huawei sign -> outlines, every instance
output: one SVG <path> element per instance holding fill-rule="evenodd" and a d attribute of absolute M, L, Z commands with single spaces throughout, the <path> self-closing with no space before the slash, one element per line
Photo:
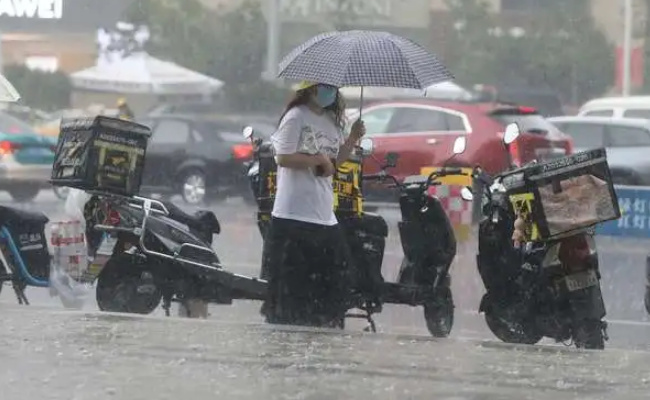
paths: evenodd
<path fill-rule="evenodd" d="M 0 0 L 0 17 L 11 18 L 42 19 L 61 19 L 63 16 L 63 0 Z"/>

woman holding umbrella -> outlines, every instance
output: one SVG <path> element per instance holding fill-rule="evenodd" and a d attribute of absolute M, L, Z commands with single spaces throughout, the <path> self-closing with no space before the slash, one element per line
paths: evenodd
<path fill-rule="evenodd" d="M 355 144 L 366 132 L 361 119 L 352 124 L 349 137 L 344 137 L 344 105 L 338 88 L 345 86 L 384 86 L 422 89 L 432 84 L 452 80 L 452 76 L 437 58 L 412 41 L 386 32 L 362 31 L 327 32 L 314 37 L 289 53 L 280 64 L 279 78 L 302 80 L 294 97 L 288 104 L 272 141 L 278 166 L 277 185 L 270 229 L 265 240 L 264 259 L 265 267 L 269 274 L 268 296 L 262 310 L 268 322 L 320 326 L 340 325 L 347 309 L 347 296 L 350 292 L 350 264 L 349 249 L 337 222 L 333 209 L 332 176 L 337 165 L 347 159 Z"/>
<path fill-rule="evenodd" d="M 366 131 L 361 119 L 352 124 L 349 136 L 345 138 L 343 132 L 345 127 L 344 104 L 336 86 L 303 81 L 284 111 L 277 130 L 271 138 L 278 166 L 277 187 L 270 230 L 266 241 L 265 262 L 270 271 L 269 290 L 270 294 L 264 309 L 268 322 L 318 326 L 328 326 L 339 323 L 347 309 L 346 295 L 349 291 L 348 256 L 349 250 L 334 213 L 334 197 L 332 189 L 332 176 L 335 172 L 335 166 L 348 159 L 355 145 Z"/>

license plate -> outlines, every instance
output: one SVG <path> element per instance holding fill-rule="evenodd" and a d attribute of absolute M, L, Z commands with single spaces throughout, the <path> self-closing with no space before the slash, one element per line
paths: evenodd
<path fill-rule="evenodd" d="M 590 270 L 588 271 L 582 272 L 568 276 L 564 278 L 567 286 L 567 289 L 571 292 L 584 289 L 588 287 L 594 286 L 598 284 L 598 279 L 594 270 Z"/>

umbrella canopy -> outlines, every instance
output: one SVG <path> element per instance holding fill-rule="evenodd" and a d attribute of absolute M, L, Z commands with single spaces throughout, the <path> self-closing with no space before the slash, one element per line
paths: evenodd
<path fill-rule="evenodd" d="M 4 76 L 0 74 L 0 102 L 15 102 L 20 99 L 20 95 L 14 87 Z"/>
<path fill-rule="evenodd" d="M 107 92 L 164 94 L 170 95 L 177 94 L 198 94 L 215 92 L 223 86 L 223 82 L 219 80 L 185 68 L 173 63 L 157 59 L 145 53 L 135 53 L 123 59 L 108 64 L 104 64 L 73 73 L 71 79 L 74 86 L 80 89 L 93 90 Z"/>
<path fill-rule="evenodd" d="M 437 83 L 452 80 L 453 77 L 446 67 L 432 54 L 413 41 L 387 32 L 371 31 L 345 31 L 341 32 L 331 32 L 317 35 L 292 51 L 283 59 L 279 66 L 279 77 L 287 79 L 306 80 L 338 86 L 375 86 L 422 89 Z"/>

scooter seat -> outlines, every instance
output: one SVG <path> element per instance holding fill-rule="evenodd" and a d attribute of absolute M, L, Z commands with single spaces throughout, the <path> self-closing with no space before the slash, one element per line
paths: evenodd
<path fill-rule="evenodd" d="M 382 237 L 388 237 L 388 226 L 384 218 L 378 214 L 365 212 L 361 216 L 361 223 L 364 228 L 368 233 Z"/>
<path fill-rule="evenodd" d="M 208 231 L 214 234 L 220 234 L 220 224 L 217 218 L 213 212 L 208 210 L 200 210 L 193 214 L 189 214 L 170 202 L 163 202 L 169 213 L 169 218 L 184 224 L 191 228 L 201 231 Z"/>
<path fill-rule="evenodd" d="M 23 224 L 32 225 L 46 225 L 49 221 L 48 217 L 44 214 L 40 212 L 36 212 L 26 211 L 4 206 L 0 206 L 0 224 L 5 224 L 11 226 L 15 226 Z"/>

